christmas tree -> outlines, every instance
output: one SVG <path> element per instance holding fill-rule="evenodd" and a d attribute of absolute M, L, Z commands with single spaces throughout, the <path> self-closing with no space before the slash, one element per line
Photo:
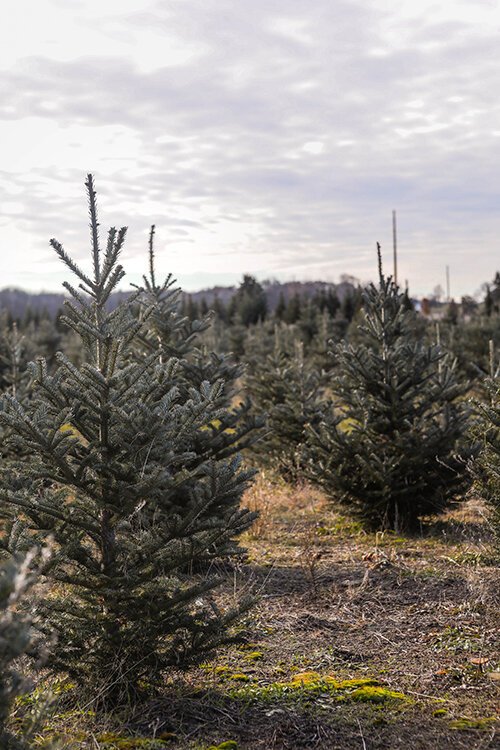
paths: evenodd
<path fill-rule="evenodd" d="M 321 375 L 305 361 L 303 346 L 302 342 L 296 340 L 291 348 L 286 346 L 280 334 L 280 329 L 276 327 L 274 352 L 257 359 L 248 378 L 248 388 L 251 393 L 256 410 L 267 414 L 267 428 L 261 438 L 254 444 L 253 451 L 258 457 L 259 463 L 274 468 L 285 478 L 291 481 L 297 481 L 304 477 L 304 447 L 306 440 L 306 427 L 316 423 L 321 386 Z"/>
<path fill-rule="evenodd" d="M 334 350 L 336 365 L 332 378 L 333 405 L 324 409 L 319 429 L 310 431 L 310 463 L 312 476 L 331 493 L 357 511 L 372 527 L 399 531 L 415 529 L 422 515 L 437 513 L 445 509 L 464 485 L 465 475 L 455 453 L 468 424 L 468 410 L 462 399 L 468 385 L 457 377 L 455 364 L 438 345 L 424 343 L 419 335 L 414 312 L 406 304 L 405 296 L 391 278 L 383 276 L 379 247 L 379 284 L 369 286 L 363 293 L 363 320 L 357 344 L 338 344 Z"/>
<path fill-rule="evenodd" d="M 469 462 L 469 469 L 479 492 L 489 506 L 491 513 L 491 526 L 493 530 L 496 551 L 497 555 L 500 554 L 500 382 L 497 370 L 492 376 L 486 379 L 483 383 L 486 394 L 485 400 L 475 402 L 475 406 L 480 419 L 475 427 L 475 431 L 480 449 L 477 457 Z"/>
<path fill-rule="evenodd" d="M 77 285 L 64 283 L 70 295 L 63 320 L 81 338 L 86 360 L 78 368 L 59 352 L 57 370 L 51 374 L 42 358 L 31 365 L 34 396 L 25 408 L 13 397 L 5 396 L 0 418 L 12 431 L 17 445 L 31 453 L 31 461 L 17 464 L 15 488 L 10 473 L 3 491 L 3 508 L 17 510 L 18 540 L 24 535 L 28 544 L 52 536 L 54 549 L 52 560 L 44 575 L 52 585 L 51 594 L 37 605 L 47 633 L 57 633 L 57 645 L 49 650 L 48 667 L 68 674 L 93 696 L 110 703 L 135 697 L 142 681 L 154 682 L 168 665 L 187 663 L 232 637 L 228 629 L 249 603 L 241 602 L 223 611 L 212 596 L 220 580 L 187 573 L 194 564 L 226 555 L 232 539 L 249 524 L 252 515 L 238 505 L 253 473 L 242 469 L 238 454 L 226 460 L 212 456 L 207 446 L 202 456 L 197 453 L 200 433 L 215 420 L 226 418 L 219 402 L 224 384 L 203 382 L 181 392 L 177 384 L 178 359 L 159 356 L 156 349 L 138 360 L 134 354 L 148 319 L 155 314 L 155 304 L 138 319 L 136 311 L 141 289 L 123 300 L 111 313 L 107 307 L 110 296 L 125 274 L 119 260 L 127 229 L 110 229 L 105 250 L 101 249 L 93 178 L 89 175 L 86 185 L 89 199 L 92 272 L 87 275 L 55 239 L 50 245 L 77 280 Z"/>
<path fill-rule="evenodd" d="M 19 661 L 32 647 L 32 621 L 26 610 L 26 597 L 36 578 L 34 563 L 42 561 L 33 549 L 25 556 L 11 555 L 0 564 L 0 747 L 4 750 L 27 750 L 32 746 L 30 741 L 34 734 L 41 729 L 40 724 L 44 717 L 39 715 L 31 717 L 22 723 L 22 738 L 18 732 L 14 735 L 8 727 L 16 699 L 29 689 L 29 684 L 19 671 Z"/>
<path fill-rule="evenodd" d="M 209 455 L 213 458 L 226 458 L 248 447 L 257 437 L 256 428 L 262 425 L 262 418 L 252 414 L 249 400 L 240 396 L 240 382 L 244 374 L 244 366 L 234 362 L 229 355 L 207 351 L 201 336 L 211 327 L 213 320 L 212 313 L 205 314 L 201 319 L 192 321 L 182 313 L 179 300 L 181 292 L 175 285 L 175 281 L 170 274 L 162 283 L 157 283 L 155 267 L 154 246 L 154 225 L 149 237 L 149 275 L 143 277 L 144 284 L 139 299 L 139 318 L 144 320 L 144 325 L 139 335 L 136 350 L 140 358 L 156 352 L 160 362 L 176 357 L 180 362 L 176 372 L 176 384 L 182 398 L 187 398 L 192 387 L 200 388 L 204 382 L 219 383 L 221 387 L 215 406 L 221 410 L 219 418 L 210 422 L 197 435 L 197 455 L 202 456 Z"/>

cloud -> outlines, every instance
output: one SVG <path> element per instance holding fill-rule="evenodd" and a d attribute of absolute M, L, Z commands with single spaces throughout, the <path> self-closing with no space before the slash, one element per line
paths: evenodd
<path fill-rule="evenodd" d="M 74 36 L 74 53 L 67 44 L 48 46 L 31 39 L 30 54 L 14 52 L 0 79 L 0 139 L 7 145 L 0 174 L 0 232 L 20 243 L 19 258 L 38 269 L 33 278 L 50 288 L 56 279 L 44 242 L 54 234 L 83 260 L 86 252 L 86 215 L 81 187 L 87 170 L 96 171 L 103 223 L 130 223 L 126 260 L 133 277 L 141 274 L 148 224 L 158 224 L 158 240 L 166 247 L 163 263 L 190 286 L 199 286 L 219 273 L 233 277 L 245 271 L 262 275 L 333 278 L 346 271 L 366 279 L 374 274 L 373 248 L 378 239 L 390 250 L 391 209 L 398 209 L 402 271 L 415 291 L 428 292 L 441 280 L 449 264 L 456 293 L 471 292 L 495 272 L 500 184 L 495 159 L 500 133 L 500 107 L 492 97 L 498 78 L 497 35 L 489 13 L 483 9 L 476 24 L 470 17 L 471 2 L 443 4 L 437 13 L 426 0 L 418 7 L 405 1 L 389 12 L 381 2 L 280 1 L 274 0 L 189 0 L 173 3 L 73 3 L 71 14 L 56 2 L 44 1 L 50 19 L 59 18 L 58 36 Z"/>

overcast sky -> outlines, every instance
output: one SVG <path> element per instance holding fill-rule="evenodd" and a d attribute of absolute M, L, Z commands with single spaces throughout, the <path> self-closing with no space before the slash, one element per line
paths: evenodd
<path fill-rule="evenodd" d="M 84 264 L 89 250 L 84 185 L 86 172 L 95 173 L 102 227 L 129 225 L 129 234 L 123 257 L 128 281 L 137 281 L 145 268 L 149 224 L 157 223 L 158 271 L 173 272 L 185 289 L 235 283 L 245 271 L 262 278 L 338 280 L 342 272 L 367 280 L 376 276 L 375 242 L 381 241 L 388 271 L 392 263 L 392 210 L 397 209 L 401 280 L 408 279 L 413 294 L 429 294 L 437 284 L 445 285 L 445 266 L 450 265 L 452 295 L 472 294 L 500 268 L 500 1 L 401 0 L 390 9 L 386 0 L 79 0 L 2 0 L 0 7 L 0 244 L 2 255 L 0 285 L 57 291 L 68 274 L 47 243 L 53 235 Z"/>

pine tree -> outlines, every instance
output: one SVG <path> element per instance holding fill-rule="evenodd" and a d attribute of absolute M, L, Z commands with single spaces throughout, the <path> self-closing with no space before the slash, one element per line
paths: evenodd
<path fill-rule="evenodd" d="M 16 750 L 22 746 L 21 742 L 16 741 L 7 728 L 7 724 L 15 698 L 23 691 L 23 681 L 21 675 L 14 668 L 14 662 L 27 651 L 30 643 L 30 628 L 28 618 L 17 613 L 14 608 L 17 602 L 22 596 L 27 583 L 26 571 L 22 569 L 18 562 L 12 558 L 0 566 L 0 747 L 10 750 Z"/>
<path fill-rule="evenodd" d="M 326 489 L 356 510 L 372 527 L 399 530 L 410 530 L 416 527 L 422 515 L 439 512 L 446 508 L 466 481 L 454 454 L 467 426 L 468 410 L 461 399 L 468 386 L 457 378 L 455 363 L 436 345 L 426 345 L 416 332 L 414 312 L 406 309 L 404 296 L 390 278 L 383 276 L 379 249 L 379 286 L 371 285 L 363 292 L 364 319 L 358 344 L 338 344 L 334 350 L 337 366 L 332 377 L 333 407 L 324 409 L 322 425 L 310 435 L 311 473 Z"/>
<path fill-rule="evenodd" d="M 300 295 L 296 292 L 289 300 L 287 306 L 284 316 L 285 322 L 289 324 L 293 324 L 300 320 L 302 312 L 302 301 Z"/>
<path fill-rule="evenodd" d="M 286 312 L 286 304 L 284 296 L 283 291 L 280 291 L 277 305 L 274 312 L 274 316 L 276 320 L 280 322 L 284 320 Z"/>
<path fill-rule="evenodd" d="M 0 747 L 4 750 L 28 750 L 32 747 L 31 740 L 36 732 L 40 730 L 40 723 L 45 717 L 36 715 L 23 723 L 22 732 L 18 731 L 14 734 L 9 728 L 9 720 L 12 714 L 15 700 L 32 687 L 19 671 L 19 661 L 31 648 L 33 639 L 32 622 L 25 605 L 27 595 L 36 578 L 36 572 L 33 568 L 35 558 L 40 563 L 40 558 L 33 549 L 24 557 L 17 555 L 10 556 L 0 564 Z"/>
<path fill-rule="evenodd" d="M 13 322 L 11 327 L 8 327 L 4 318 L 0 326 L 0 347 L 1 386 L 3 391 L 8 392 L 18 400 L 24 402 L 28 399 L 29 383 L 29 379 L 27 369 L 27 351 L 28 347 L 24 336 L 20 334 L 17 324 Z"/>
<path fill-rule="evenodd" d="M 138 299 L 139 319 L 145 322 L 139 333 L 135 353 L 139 362 L 156 351 L 160 364 L 175 356 L 179 362 L 174 377 L 181 401 L 187 400 L 193 387 L 200 389 L 204 383 L 217 383 L 219 387 L 218 396 L 214 397 L 213 406 L 220 415 L 205 425 L 194 435 L 192 449 L 200 460 L 220 461 L 241 452 L 257 439 L 257 430 L 262 424 L 262 419 L 252 413 L 249 398 L 241 398 L 239 384 L 244 372 L 244 366 L 234 363 L 228 355 L 205 351 L 199 337 L 212 326 L 212 314 L 208 313 L 199 321 L 191 321 L 181 314 L 179 305 L 180 289 L 175 287 L 175 281 L 170 274 L 161 284 L 157 282 L 155 266 L 154 245 L 155 226 L 151 226 L 149 241 L 149 275 L 143 277 L 144 284 Z M 215 510 L 209 509 L 212 516 L 220 513 L 222 518 L 229 518 L 235 511 L 232 503 Z M 248 515 L 245 522 L 250 525 L 254 517 Z M 232 542 L 229 552 L 235 550 Z"/>
<path fill-rule="evenodd" d="M 237 319 L 243 326 L 247 327 L 265 319 L 267 314 L 267 300 L 265 292 L 263 288 L 255 278 L 250 275 L 245 275 L 236 292 L 231 299 L 229 307 L 229 315 L 232 321 Z"/>
<path fill-rule="evenodd" d="M 274 468 L 285 478 L 290 481 L 297 481 L 304 477 L 304 445 L 306 441 L 306 429 L 308 425 L 316 423 L 321 387 L 321 375 L 305 361 L 302 342 L 296 341 L 292 349 L 285 347 L 277 327 L 275 348 L 272 353 L 257 360 L 248 377 L 247 385 L 256 409 L 260 413 L 265 412 L 267 416 L 267 428 L 262 436 L 251 449 L 258 457 L 260 464 Z"/>
<path fill-rule="evenodd" d="M 475 408 L 479 418 L 479 422 L 475 427 L 475 433 L 480 446 L 480 450 L 476 458 L 469 462 L 469 470 L 475 482 L 476 488 L 488 505 L 491 511 L 491 526 L 493 530 L 497 556 L 500 555 L 500 381 L 498 371 L 483 381 L 487 396 L 485 401 L 475 401 Z"/>
<path fill-rule="evenodd" d="M 135 311 L 141 290 L 123 300 L 111 313 L 106 309 L 111 294 L 125 274 L 119 260 L 127 228 L 109 230 L 106 248 L 101 251 L 93 180 L 90 174 L 86 183 L 90 211 L 92 274 L 83 271 L 56 240 L 51 240 L 52 248 L 78 281 L 79 289 L 66 281 L 65 286 L 70 295 L 63 321 L 81 337 L 86 361 L 77 368 L 62 354 L 58 354 L 58 369 L 50 375 L 42 358 L 32 365 L 34 397 L 25 409 L 13 397 L 5 397 L 1 420 L 11 428 L 20 447 L 31 450 L 32 460 L 17 465 L 17 488 L 9 481 L 2 491 L 3 508 L 18 508 L 18 520 L 31 544 L 51 534 L 55 548 L 51 564 L 44 575 L 56 587 L 38 606 L 47 630 L 58 634 L 57 646 L 49 651 L 48 667 L 68 674 L 97 699 L 112 702 L 136 697 L 142 679 L 152 683 L 171 664 L 186 663 L 231 638 L 228 629 L 247 605 L 246 601 L 224 612 L 218 608 L 212 596 L 219 581 L 213 577 L 188 575 L 189 565 L 218 557 L 249 521 L 249 512 L 239 508 L 239 500 L 253 474 L 241 469 L 238 455 L 225 462 L 195 453 L 200 429 L 225 415 L 217 404 L 224 385 L 205 382 L 182 398 L 176 385 L 177 359 L 160 361 L 156 350 L 138 361 L 132 355 L 147 315 L 138 320 Z M 232 508 L 232 512 L 221 514 L 221 508 Z"/>

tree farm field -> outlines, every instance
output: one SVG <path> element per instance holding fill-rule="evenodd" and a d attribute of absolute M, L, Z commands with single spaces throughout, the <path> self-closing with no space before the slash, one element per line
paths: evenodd
<path fill-rule="evenodd" d="M 321 493 L 304 483 L 293 487 L 263 472 L 243 500 L 261 515 L 242 540 L 247 552 L 244 561 L 218 571 L 225 579 L 221 604 L 251 592 L 259 600 L 239 626 L 239 642 L 218 651 L 216 657 L 187 672 L 174 671 L 144 704 L 118 713 L 88 712 L 84 704 L 75 709 L 74 687 L 61 683 L 58 710 L 46 728 L 47 735 L 70 739 L 73 747 L 112 750 L 135 748 L 170 748 L 177 750 L 286 750 L 310 748 L 381 750 L 387 748 L 482 750 L 500 747 L 499 727 L 497 721 L 500 672 L 499 635 L 500 575 L 491 556 L 488 519 L 481 502 L 473 497 L 442 517 L 426 519 L 419 533 L 401 537 L 392 532 L 367 532 Z M 64 711 L 65 694 L 71 709 Z"/>

